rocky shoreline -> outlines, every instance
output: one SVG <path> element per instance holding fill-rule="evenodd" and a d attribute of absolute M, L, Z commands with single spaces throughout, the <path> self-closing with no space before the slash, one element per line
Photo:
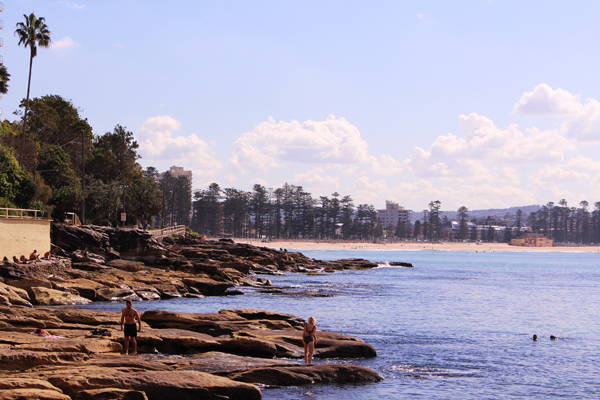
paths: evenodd
<path fill-rule="evenodd" d="M 176 313 L 152 310 L 142 314 L 142 330 L 138 336 L 138 356 L 123 356 L 122 334 L 119 330 L 120 313 L 56 307 L 31 308 L 30 307 L 0 307 L 0 363 L 1 367 L 0 399 L 95 399 L 148 399 L 152 400 L 223 399 L 262 399 L 260 386 L 287 386 L 317 383 L 377 382 L 384 378 L 368 368 L 344 364 L 301 365 L 296 359 L 304 358 L 301 337 L 303 320 L 295 316 L 258 310 L 223 310 L 217 313 L 203 314 Z M 320 331 L 315 354 L 316 359 L 376 357 L 375 349 L 360 339 L 332 332 Z M 49 337 L 32 333 L 39 328 L 43 329 Z M 111 335 L 93 335 L 103 329 Z"/>
<path fill-rule="evenodd" d="M 119 313 L 71 308 L 76 305 L 100 301 L 137 301 L 244 294 L 237 287 L 249 285 L 274 294 L 315 295 L 310 293 L 288 292 L 286 288 L 276 288 L 264 275 L 292 273 L 332 273 L 337 270 L 375 268 L 377 264 L 361 259 L 322 261 L 309 258 L 301 254 L 236 243 L 230 240 L 207 241 L 188 236 L 156 238 L 142 230 L 88 226 L 76 227 L 52 224 L 53 251 L 58 258 L 29 264 L 16 264 L 5 259 L 0 268 L 0 363 L 0 399 L 131 399 L 262 399 L 259 386 L 285 386 L 318 383 L 375 382 L 384 378 L 367 368 L 345 364 L 302 365 L 297 359 L 303 359 L 301 336 L 303 321 L 292 315 L 256 310 L 224 310 L 210 314 L 189 314 L 152 310 L 142 313 L 143 329 L 139 336 L 139 356 L 123 356 L 122 334 L 118 329 Z M 376 357 L 375 349 L 360 339 L 332 332 L 320 331 L 315 353 L 316 359 Z M 50 337 L 32 334 L 37 329 L 43 329 Z M 103 328 L 110 336 L 93 335 Z M 407 267 L 411 264 L 395 263 Z"/>

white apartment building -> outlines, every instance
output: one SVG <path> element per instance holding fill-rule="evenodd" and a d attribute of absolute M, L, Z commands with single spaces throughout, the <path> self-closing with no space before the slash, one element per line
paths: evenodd
<path fill-rule="evenodd" d="M 377 215 L 384 229 L 390 227 L 390 226 L 395 227 L 397 226 L 399 221 L 410 221 L 412 212 L 411 210 L 408 210 L 393 201 L 386 200 L 386 208 L 381 210 L 377 210 Z"/>

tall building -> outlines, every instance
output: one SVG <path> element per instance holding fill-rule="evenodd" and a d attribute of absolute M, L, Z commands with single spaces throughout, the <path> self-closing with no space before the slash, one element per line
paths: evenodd
<path fill-rule="evenodd" d="M 183 176 L 187 177 L 191 184 L 192 180 L 192 171 L 187 171 L 186 169 L 185 171 L 183 167 L 172 166 L 168 172 L 174 177 Z M 165 173 L 161 173 L 158 175 L 158 179 L 161 180 L 164 174 Z"/>
<path fill-rule="evenodd" d="M 377 210 L 377 215 L 384 229 L 390 227 L 390 226 L 395 227 L 397 226 L 399 221 L 410 221 L 412 212 L 411 210 L 408 210 L 403 207 L 392 201 L 386 200 L 386 209 Z"/>

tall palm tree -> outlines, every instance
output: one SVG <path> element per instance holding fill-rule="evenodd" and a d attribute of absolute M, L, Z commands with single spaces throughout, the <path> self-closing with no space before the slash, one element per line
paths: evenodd
<path fill-rule="evenodd" d="M 22 166 L 25 143 L 25 135 L 30 89 L 32 65 L 33 58 L 37 55 L 37 46 L 47 48 L 49 47 L 51 42 L 50 35 L 51 33 L 46 25 L 44 17 L 37 18 L 33 12 L 28 16 L 24 14 L 25 22 L 20 22 L 16 24 L 15 34 L 19 39 L 19 45 L 30 48 L 30 56 L 29 73 L 27 95 L 25 105 L 25 109 L 23 125 L 22 142 L 21 152 L 19 162 Z"/>
<path fill-rule="evenodd" d="M 8 87 L 9 87 L 8 83 L 11 75 L 7 72 L 7 68 L 3 65 L 1 65 L 0 68 L 0 93 L 5 95 L 8 91 Z"/>

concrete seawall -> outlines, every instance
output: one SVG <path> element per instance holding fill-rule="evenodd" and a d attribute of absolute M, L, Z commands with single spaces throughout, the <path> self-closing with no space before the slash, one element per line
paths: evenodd
<path fill-rule="evenodd" d="M 5 256 L 12 261 L 12 256 L 20 257 L 22 255 L 28 257 L 35 248 L 42 257 L 46 251 L 50 250 L 51 241 L 50 240 L 50 220 L 5 219 L 0 219 L 0 260 Z"/>

